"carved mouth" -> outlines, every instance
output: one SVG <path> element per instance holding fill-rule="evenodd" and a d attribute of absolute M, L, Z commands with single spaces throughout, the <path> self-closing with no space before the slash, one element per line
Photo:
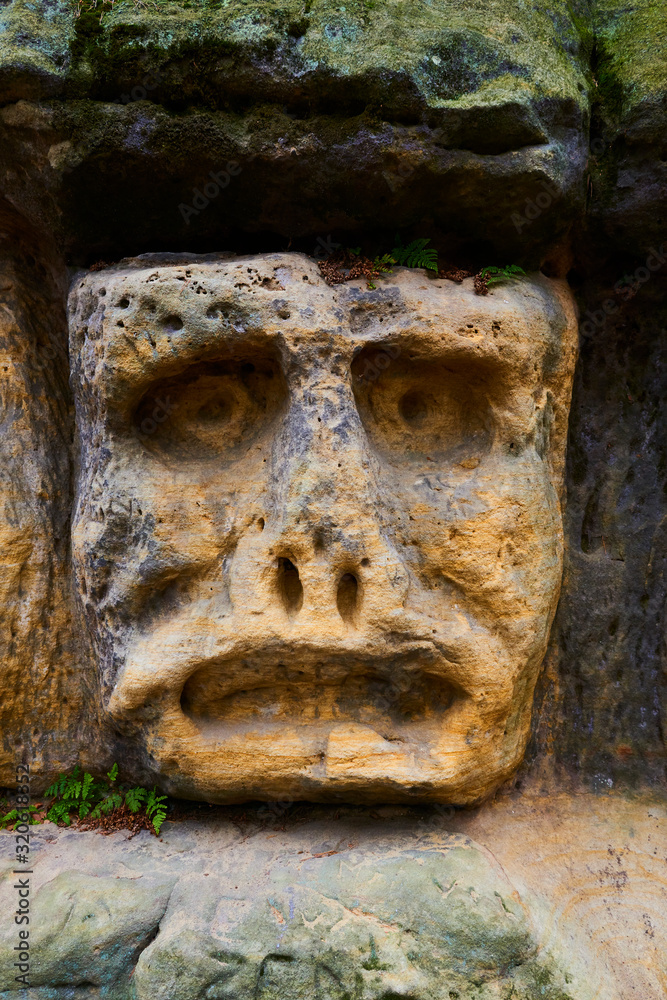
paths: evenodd
<path fill-rule="evenodd" d="M 351 722 L 369 726 L 388 738 L 416 725 L 437 725 L 460 692 L 430 663 L 422 663 L 407 656 L 391 660 L 366 659 L 324 660 L 304 657 L 288 662 L 259 654 L 202 666 L 186 682 L 181 695 L 181 708 L 186 715 L 204 728 L 253 727 L 284 725 L 315 727 Z"/>

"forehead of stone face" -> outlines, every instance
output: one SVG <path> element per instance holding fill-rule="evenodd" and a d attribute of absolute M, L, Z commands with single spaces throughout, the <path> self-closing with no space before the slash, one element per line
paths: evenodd
<path fill-rule="evenodd" d="M 515 390 L 533 391 L 537 383 L 569 396 L 569 386 L 561 374 L 572 369 L 576 317 L 567 287 L 538 275 L 497 285 L 488 296 L 475 295 L 472 278 L 460 284 L 428 277 L 424 271 L 398 267 L 369 290 L 365 280 L 329 288 L 314 261 L 300 254 L 269 254 L 251 257 L 174 255 L 128 260 L 113 268 L 78 278 L 69 300 L 74 388 L 84 409 L 96 397 L 96 405 L 124 411 L 157 379 L 179 374 L 189 365 L 239 355 L 260 346 L 272 345 L 286 366 L 298 358 L 302 368 L 314 351 L 352 357 L 369 345 L 388 345 L 409 351 L 410 360 L 447 359 L 460 363 L 473 362 Z"/>

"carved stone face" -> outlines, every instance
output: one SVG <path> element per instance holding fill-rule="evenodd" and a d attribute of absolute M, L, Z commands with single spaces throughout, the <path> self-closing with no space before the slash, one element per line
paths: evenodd
<path fill-rule="evenodd" d="M 562 546 L 560 492 L 576 339 L 576 317 L 567 287 L 540 276 L 500 285 L 487 297 L 475 296 L 471 279 L 460 285 L 399 268 L 369 292 L 364 282 L 329 288 L 310 259 L 292 253 L 239 258 L 227 256 L 139 258 L 78 280 L 70 300 L 71 350 L 81 452 L 72 541 L 77 587 L 103 675 L 107 709 L 142 774 L 152 774 L 172 793 L 218 801 L 281 798 L 473 802 L 488 793 L 518 765 L 527 741 L 534 686 L 559 596 Z"/>

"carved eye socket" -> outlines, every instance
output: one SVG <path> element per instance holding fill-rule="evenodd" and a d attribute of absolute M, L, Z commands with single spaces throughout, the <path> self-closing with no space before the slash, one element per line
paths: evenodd
<path fill-rule="evenodd" d="M 479 457 L 491 447 L 493 421 L 483 376 L 472 368 L 449 366 L 442 361 L 408 360 L 394 348 L 395 357 L 391 360 L 389 351 L 374 347 L 365 349 L 353 363 L 353 381 L 358 408 L 367 433 L 377 448 L 397 462 L 440 458 L 454 464 Z"/>
<path fill-rule="evenodd" d="M 243 456 L 250 446 L 263 435 L 281 410 L 286 394 L 280 369 L 274 361 L 253 359 L 197 364 L 179 376 L 167 379 L 152 388 L 142 399 L 134 414 L 135 431 L 145 447 L 167 461 L 181 462 L 219 459 L 234 461 Z"/>

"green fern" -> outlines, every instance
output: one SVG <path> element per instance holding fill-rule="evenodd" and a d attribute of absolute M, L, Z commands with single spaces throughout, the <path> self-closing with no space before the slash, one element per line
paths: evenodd
<path fill-rule="evenodd" d="M 434 271 L 438 271 L 437 250 L 433 248 L 426 248 L 431 239 L 415 239 L 404 247 L 401 243 L 399 238 L 398 244 L 392 252 L 391 256 L 396 264 L 402 265 L 411 268 L 423 268 Z"/>
<path fill-rule="evenodd" d="M 70 817 L 71 804 L 67 801 L 62 800 L 53 803 L 47 813 L 47 820 L 56 824 L 64 823 L 67 826 L 71 825 L 71 815 Z"/>
<path fill-rule="evenodd" d="M 92 819 L 99 819 L 102 814 L 107 814 L 116 808 L 119 808 L 123 803 L 123 796 L 118 792 L 112 791 L 102 799 L 93 809 L 90 814 Z"/>
<path fill-rule="evenodd" d="M 127 790 L 125 794 L 125 802 L 132 813 L 138 812 L 141 807 L 142 802 L 146 799 L 148 794 L 145 788 L 140 787 L 136 787 Z"/>
<path fill-rule="evenodd" d="M 159 835 L 160 830 L 163 823 L 166 818 L 167 812 L 166 802 L 168 797 L 164 795 L 158 795 L 155 788 L 149 793 L 145 808 L 147 816 L 152 820 L 156 835 Z"/>
<path fill-rule="evenodd" d="M 126 805 L 131 813 L 137 813 L 144 809 L 157 834 L 166 817 L 167 809 L 167 796 L 158 796 L 155 788 L 150 793 L 143 787 L 126 788 L 116 784 L 118 777 L 118 765 L 114 764 L 106 776 L 108 780 L 96 781 L 92 775 L 86 772 L 82 776 L 78 765 L 70 775 L 60 774 L 47 791 L 46 796 L 53 799 L 46 818 L 57 824 L 71 825 L 73 813 L 80 818 L 98 819 Z M 12 822 L 12 816 L 8 813 L 7 822 Z"/>
<path fill-rule="evenodd" d="M 28 815 L 28 821 L 29 825 L 36 825 L 40 822 L 32 815 L 38 811 L 38 807 L 33 805 L 23 806 L 19 809 L 13 809 L 0 818 L 0 829 L 4 829 L 17 823 L 20 821 L 20 816 L 24 816 L 27 811 Z"/>
<path fill-rule="evenodd" d="M 377 255 L 373 261 L 373 269 L 381 273 L 392 273 L 392 269 L 391 265 L 395 264 L 396 262 L 394 258 L 391 254 L 387 253 L 381 256 Z"/>
<path fill-rule="evenodd" d="M 518 265 L 509 265 L 505 267 L 484 267 L 480 273 L 483 280 L 485 280 L 487 285 L 493 284 L 508 280 L 516 279 L 525 275 L 526 272 Z"/>

